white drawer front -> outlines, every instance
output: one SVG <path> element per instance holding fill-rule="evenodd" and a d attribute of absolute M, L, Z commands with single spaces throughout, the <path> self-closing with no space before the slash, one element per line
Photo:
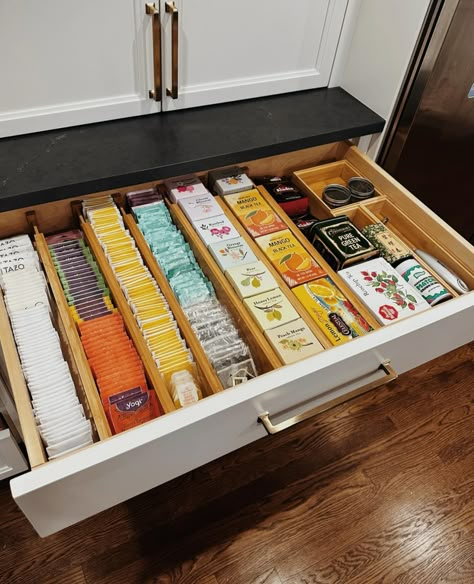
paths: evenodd
<path fill-rule="evenodd" d="M 257 421 L 259 415 L 268 410 L 274 423 L 337 398 L 381 376 L 376 368 L 388 359 L 397 372 L 401 373 L 473 340 L 474 336 L 474 292 L 342 346 L 325 352 L 307 360 L 264 375 L 240 387 L 222 393 L 202 401 L 188 409 L 181 410 L 59 460 L 41 466 L 11 482 L 14 499 L 41 536 L 46 536 L 176 477 L 266 435 L 265 429 Z"/>

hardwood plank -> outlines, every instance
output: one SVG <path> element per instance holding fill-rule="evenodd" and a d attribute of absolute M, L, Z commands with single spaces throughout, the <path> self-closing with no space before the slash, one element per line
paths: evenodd
<path fill-rule="evenodd" d="M 471 544 L 468 553 L 471 556 L 459 566 L 452 566 L 448 564 L 446 567 L 445 572 L 438 581 L 438 584 L 465 584 L 470 582 L 474 582 L 474 556 L 472 553 L 474 546 L 474 542 L 471 538 Z"/>
<path fill-rule="evenodd" d="M 28 572 L 28 577 L 25 578 L 23 567 L 21 562 L 18 563 L 17 568 L 8 572 L 2 571 L 0 574 L 0 584 L 23 584 L 27 581 L 33 584 L 89 584 L 86 579 L 81 566 L 77 565 L 69 566 L 67 561 L 65 567 L 61 565 L 53 568 L 47 563 L 45 558 L 43 565 L 34 572 Z"/>
<path fill-rule="evenodd" d="M 196 584 L 219 584 L 214 574 L 209 576 L 205 576 L 197 581 L 196 580 Z"/>
<path fill-rule="evenodd" d="M 348 581 L 352 584 L 367 584 L 367 582 L 394 582 L 400 570 L 405 570 L 410 563 L 424 558 L 426 554 L 435 554 L 436 550 L 446 545 L 445 537 L 460 518 L 474 525 L 474 519 L 471 512 L 474 495 L 474 477 L 439 499 L 431 502 L 409 517 L 394 521 L 383 530 L 375 530 L 368 536 L 349 548 L 326 564 L 314 566 L 312 569 L 287 580 L 285 584 L 306 584 L 311 581 L 320 584 L 335 584 Z M 415 582 L 411 575 L 408 581 Z"/>
<path fill-rule="evenodd" d="M 282 584 L 282 581 L 279 576 L 276 570 L 272 569 L 273 570 L 268 571 L 254 579 L 251 584 Z M 228 580 L 228 584 L 232 584 L 230 580 Z M 221 581 L 220 584 L 225 581 Z"/>

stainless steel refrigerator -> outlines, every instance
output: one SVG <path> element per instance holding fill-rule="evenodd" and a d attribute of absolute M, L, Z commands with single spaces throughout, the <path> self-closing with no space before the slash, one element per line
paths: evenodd
<path fill-rule="evenodd" d="M 405 186 L 467 239 L 474 243 L 474 0 L 432 0 L 417 47 L 408 70 L 400 97 L 377 161 L 392 174 Z"/>

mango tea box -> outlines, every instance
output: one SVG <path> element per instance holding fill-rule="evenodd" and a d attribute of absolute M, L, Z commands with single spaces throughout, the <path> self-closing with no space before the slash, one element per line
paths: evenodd
<path fill-rule="evenodd" d="M 287 227 L 276 213 L 268 204 L 256 188 L 243 192 L 225 196 L 224 200 L 248 232 L 254 238 L 281 230 Z"/>
<path fill-rule="evenodd" d="M 299 242 L 290 230 L 287 229 L 268 235 L 260 237 L 256 240 L 257 243 L 290 287 L 293 287 L 303 283 L 326 275 L 326 273 L 309 254 Z"/>

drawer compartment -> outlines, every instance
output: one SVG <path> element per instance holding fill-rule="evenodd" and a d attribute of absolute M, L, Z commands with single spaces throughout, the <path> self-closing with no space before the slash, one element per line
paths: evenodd
<path fill-rule="evenodd" d="M 303 361 L 283 367 L 263 335 L 243 308 L 241 301 L 195 232 L 188 227 L 186 218 L 177 205 L 170 205 L 173 220 L 182 228 L 203 270 L 216 288 L 217 295 L 233 315 L 257 359 L 262 375 L 235 388 L 219 391 L 189 408 L 181 409 L 60 459 L 36 466 L 32 471 L 11 480 L 13 497 L 40 535 L 46 536 L 165 482 L 229 452 L 267 435 L 267 430 L 259 420 L 266 414 L 273 425 L 288 424 L 288 419 L 351 397 L 370 384 L 387 380 L 380 365 L 388 361 L 397 373 L 402 373 L 473 340 L 474 332 L 474 291 L 389 326 L 381 328 L 343 345 L 328 349 Z M 347 144 L 339 144 L 336 149 L 346 167 L 349 163 L 359 176 L 365 176 L 375 185 L 378 195 L 368 203 L 339 209 L 352 217 L 357 225 L 379 221 L 390 213 L 388 226 L 404 238 L 411 245 L 418 246 L 417 232 L 401 223 L 405 217 L 420 226 L 435 247 L 429 248 L 472 286 L 474 282 L 474 253 L 472 247 L 384 172 L 355 148 Z M 248 162 L 250 175 L 291 172 L 299 169 L 297 156 L 293 154 L 281 158 L 281 172 L 272 161 Z M 306 152 L 301 153 L 306 166 L 316 166 L 328 149 L 314 149 L 314 159 Z M 316 253 L 282 210 L 275 207 L 307 250 Z M 61 217 L 61 225 L 74 226 Z M 263 192 L 271 206 L 276 204 Z"/>
<path fill-rule="evenodd" d="M 310 198 L 310 209 L 313 215 L 320 219 L 327 218 L 331 216 L 334 209 L 330 208 L 323 199 L 323 193 L 325 188 L 331 184 L 335 184 L 347 187 L 348 181 L 354 177 L 359 177 L 368 178 L 357 170 L 358 169 L 346 160 L 336 162 L 327 164 L 308 169 L 295 172 L 293 176 L 295 184 L 301 188 Z M 351 203 L 339 208 L 341 210 L 346 210 L 358 205 L 358 203 Z M 370 200 L 377 200 L 380 196 L 380 192 L 376 189 L 373 196 Z"/>

